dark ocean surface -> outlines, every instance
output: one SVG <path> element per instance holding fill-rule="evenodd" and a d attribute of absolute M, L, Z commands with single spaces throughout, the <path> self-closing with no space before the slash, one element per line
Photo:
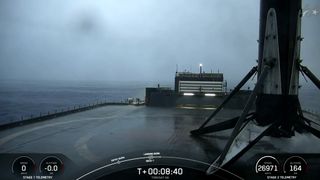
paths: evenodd
<path fill-rule="evenodd" d="M 51 113 L 76 106 L 82 106 L 102 101 L 113 102 L 119 102 L 131 97 L 144 99 L 145 93 L 145 87 L 149 86 L 154 87 L 158 84 L 154 82 L 87 82 L 65 81 L 28 81 L 6 80 L 0 80 L 0 124 L 5 124 L 7 123 L 21 120 L 21 116 L 25 119 L 30 118 L 31 115 L 35 116 L 39 116 L 40 113 L 44 114 Z M 300 98 L 303 109 L 320 115 L 320 91 L 314 86 L 308 85 L 302 87 L 300 90 Z M 173 83 L 168 82 L 161 85 L 173 87 Z"/>

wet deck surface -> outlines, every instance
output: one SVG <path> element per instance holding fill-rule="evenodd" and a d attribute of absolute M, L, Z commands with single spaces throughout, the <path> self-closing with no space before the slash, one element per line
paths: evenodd
<path fill-rule="evenodd" d="M 103 161 L 110 158 L 132 153 L 155 152 L 163 152 L 167 154 L 173 154 L 201 161 L 210 163 L 218 156 L 225 144 L 231 132 L 230 130 L 220 132 L 197 138 L 191 137 L 189 131 L 199 127 L 212 110 L 198 110 L 167 108 L 154 108 L 142 106 L 106 106 L 95 109 L 37 123 L 0 131 L 0 153 L 61 153 L 68 157 L 82 169 L 92 164 Z M 296 134 L 295 140 L 284 138 L 279 139 L 270 137 L 265 137 L 259 142 L 247 154 L 240 159 L 245 160 L 252 158 L 253 154 L 262 153 L 277 153 L 281 152 L 304 153 L 316 153 L 320 152 L 320 140 L 309 134 Z M 240 110 L 223 110 L 218 117 L 213 123 L 239 115 Z"/>
<path fill-rule="evenodd" d="M 163 150 L 182 150 L 192 148 L 192 151 L 203 151 L 200 145 L 195 145 L 195 139 L 189 136 L 189 131 L 198 127 L 202 123 L 204 119 L 211 111 L 207 110 L 190 110 L 159 108 L 148 108 L 141 106 L 109 106 L 62 117 L 47 121 L 6 130 L 0 132 L 0 153 L 38 152 L 54 153 L 62 153 L 79 163 L 94 162 L 104 157 L 103 155 L 117 154 L 128 151 Z M 237 111 L 231 113 L 237 114 Z M 226 138 L 221 137 L 223 141 Z"/>

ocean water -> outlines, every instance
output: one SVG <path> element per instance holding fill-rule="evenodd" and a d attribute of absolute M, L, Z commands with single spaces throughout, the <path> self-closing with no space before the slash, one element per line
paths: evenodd
<path fill-rule="evenodd" d="M 4 124 L 21 120 L 21 118 L 26 119 L 33 115 L 33 117 L 43 114 L 51 113 L 76 106 L 82 106 L 102 101 L 113 102 L 118 102 L 131 97 L 144 99 L 145 93 L 145 87 L 151 86 L 155 87 L 158 84 L 154 82 L 88 82 L 66 81 L 28 81 L 6 80 L 0 80 L 0 124 Z M 303 86 L 300 90 L 300 98 L 303 109 L 310 111 L 317 114 L 320 114 L 320 91 L 313 86 Z M 165 82 L 164 86 L 173 86 L 173 83 Z"/>
<path fill-rule="evenodd" d="M 144 82 L 87 82 L 65 81 L 27 81 L 5 80 L 0 80 L 0 124 L 21 120 L 22 116 L 25 119 L 33 115 L 33 117 L 41 115 L 40 113 L 44 114 L 51 113 L 76 106 L 83 106 L 94 103 L 103 101 L 112 102 L 119 102 L 131 97 L 144 99 L 145 89 L 146 86 L 156 86 L 156 83 Z"/>
<path fill-rule="evenodd" d="M 301 103 L 302 109 L 313 113 L 319 115 L 320 115 L 320 91 L 317 87 L 312 84 L 312 85 L 309 84 L 308 86 L 304 86 L 300 89 L 299 94 L 299 98 Z"/>

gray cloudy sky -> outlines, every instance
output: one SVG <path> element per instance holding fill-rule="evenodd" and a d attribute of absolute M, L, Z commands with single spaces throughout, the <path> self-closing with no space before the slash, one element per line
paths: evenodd
<path fill-rule="evenodd" d="M 0 79 L 73 80 L 103 80 L 172 81 L 177 63 L 180 70 L 188 69 L 196 72 L 199 63 L 204 63 L 204 71 L 223 71 L 227 80 L 239 80 L 252 66 L 256 64 L 258 44 L 257 45 L 259 21 L 259 0 L 253 0 L 240 1 L 236 0 L 107 0 L 103 1 L 83 0 L 1 0 L 0 5 Z M 303 17 L 303 34 L 305 38 L 302 47 L 302 56 L 305 65 L 311 68 L 319 78 L 320 60 L 320 15 L 312 15 Z M 304 6 L 320 8 L 318 0 L 305 0 Z"/>

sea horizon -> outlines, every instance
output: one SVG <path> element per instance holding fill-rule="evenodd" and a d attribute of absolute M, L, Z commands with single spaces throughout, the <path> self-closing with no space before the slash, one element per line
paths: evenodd
<path fill-rule="evenodd" d="M 150 81 L 114 81 L 84 80 L 80 81 L 72 80 L 24 80 L 0 79 L 0 103 L 2 107 L 0 110 L 0 124 L 4 124 L 30 118 L 32 116 L 34 117 L 40 114 L 54 113 L 56 111 L 60 111 L 64 109 L 87 105 L 99 102 L 118 102 L 126 100 L 128 98 L 137 98 L 144 99 L 146 87 L 155 87 L 159 84 L 163 87 L 169 87 L 173 89 L 173 81 L 162 82 Z M 303 109 L 316 114 L 320 114 L 320 91 L 315 87 L 308 85 L 301 86 L 299 93 L 299 98 Z M 229 86 L 231 90 L 235 86 L 232 84 Z M 243 89 L 247 89 L 245 85 Z"/>

